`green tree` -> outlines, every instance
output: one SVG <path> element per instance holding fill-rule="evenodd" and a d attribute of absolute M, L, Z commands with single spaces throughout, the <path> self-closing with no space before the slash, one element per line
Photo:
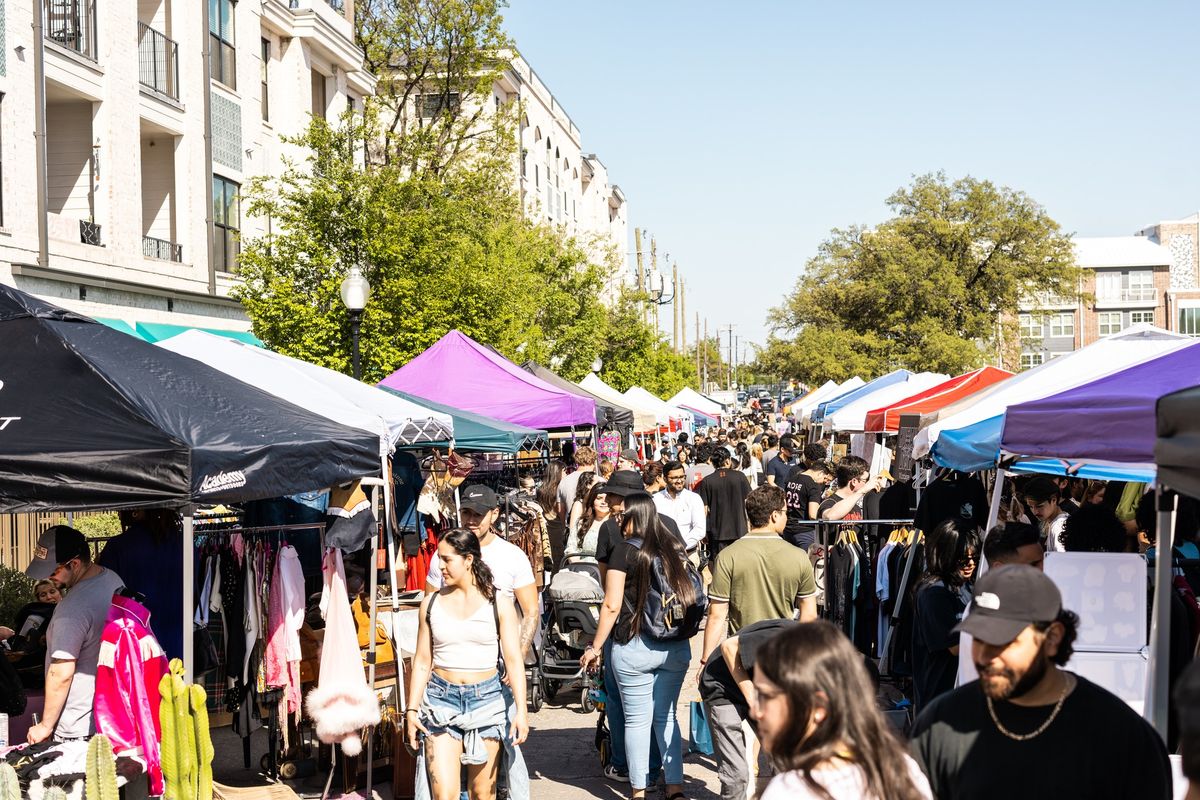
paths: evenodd
<path fill-rule="evenodd" d="M 968 177 L 950 182 L 942 172 L 917 177 L 909 187 L 899 189 L 887 201 L 895 216 L 875 228 L 853 227 L 835 230 L 808 265 L 783 305 L 771 311 L 771 321 L 776 333 L 759 357 L 761 369 L 816 384 L 824 381 L 879 374 L 898 367 L 955 374 L 981 365 L 1013 338 L 1015 316 L 1021 297 L 1042 295 L 1078 298 L 1083 273 L 1075 266 L 1070 238 L 1039 204 L 1024 193 Z"/>

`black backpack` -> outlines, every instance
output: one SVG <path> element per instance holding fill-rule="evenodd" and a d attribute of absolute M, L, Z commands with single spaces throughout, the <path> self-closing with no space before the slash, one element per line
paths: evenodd
<path fill-rule="evenodd" d="M 685 605 L 670 587 L 661 558 L 654 558 L 645 604 L 642 610 L 640 632 L 655 640 L 662 641 L 686 641 L 697 634 L 706 615 L 709 602 L 701 575 L 694 565 L 685 558 L 684 565 L 697 598 L 691 605 Z M 636 537 L 627 541 L 640 549 L 643 540 Z"/>

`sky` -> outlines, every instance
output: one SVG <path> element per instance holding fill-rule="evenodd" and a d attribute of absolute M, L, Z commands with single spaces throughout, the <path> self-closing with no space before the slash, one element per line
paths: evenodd
<path fill-rule="evenodd" d="M 504 13 L 507 31 L 581 131 L 583 150 L 597 153 L 628 199 L 630 228 L 645 228 L 656 237 L 660 255 L 669 252 L 687 283 L 688 341 L 694 340 L 695 311 L 714 328 L 731 324 L 740 344 L 766 341 L 768 308 L 779 304 L 832 228 L 876 224 L 890 216 L 885 199 L 917 174 L 943 170 L 951 179 L 968 175 L 1025 191 L 1069 232 L 1081 236 L 1131 235 L 1147 224 L 1187 216 L 1200 208 L 1200 2 L 1007 1 L 1001 2 L 869 2 L 865 0 L 603 0 L 512 0 Z"/>

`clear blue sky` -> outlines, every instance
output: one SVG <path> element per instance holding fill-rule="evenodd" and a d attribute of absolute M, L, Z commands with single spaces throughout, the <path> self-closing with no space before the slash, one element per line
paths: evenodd
<path fill-rule="evenodd" d="M 884 2 L 811 0 L 661 1 L 512 0 L 505 14 L 509 34 L 580 128 L 585 151 L 595 151 L 628 197 L 631 227 L 648 228 L 678 263 L 688 282 L 687 311 L 717 324 L 735 323 L 741 340 L 766 340 L 765 312 L 781 299 L 832 227 L 877 223 L 889 214 L 883 200 L 914 174 L 944 169 L 951 178 L 968 174 L 1026 191 L 1069 231 L 1084 236 L 1129 235 L 1145 224 L 1189 215 L 1200 208 L 1200 7 L 1197 2 Z"/>

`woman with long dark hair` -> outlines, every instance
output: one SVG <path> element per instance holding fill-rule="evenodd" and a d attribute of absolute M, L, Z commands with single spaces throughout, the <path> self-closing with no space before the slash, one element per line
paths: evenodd
<path fill-rule="evenodd" d="M 958 668 L 959 634 L 953 630 L 961 619 L 971 596 L 971 585 L 981 553 L 980 532 L 973 521 L 963 518 L 950 518 L 941 523 L 925 536 L 924 543 L 926 570 L 915 589 L 912 647 L 915 704 L 918 711 L 937 696 L 953 689 Z"/>
<path fill-rule="evenodd" d="M 932 797 L 926 777 L 894 734 L 874 701 L 876 692 L 861 655 L 837 626 L 823 620 L 791 626 L 759 647 L 755 657 L 753 681 L 755 701 L 750 708 L 762 746 L 770 754 L 777 773 L 759 800 L 928 800 Z"/>
<path fill-rule="evenodd" d="M 564 463 L 553 459 L 547 466 L 536 495 L 536 501 L 541 506 L 546 526 L 546 535 L 550 542 L 551 554 L 554 569 L 558 568 L 564 554 L 567 535 L 565 513 L 560 509 L 557 496 L 560 482 L 565 473 Z"/>
<path fill-rule="evenodd" d="M 598 481 L 590 487 L 584 500 L 585 507 L 579 520 L 569 533 L 566 548 L 566 556 L 595 556 L 598 543 L 599 529 L 610 514 L 604 482 Z"/>
<path fill-rule="evenodd" d="M 625 749 L 633 798 L 644 798 L 649 778 L 651 736 L 656 740 L 665 776 L 667 800 L 681 800 L 683 771 L 681 739 L 675 711 L 691 655 L 689 639 L 667 640 L 655 638 L 645 628 L 645 610 L 656 567 L 683 608 L 702 602 L 690 578 L 685 545 L 662 524 L 651 496 L 642 492 L 626 496 L 621 526 L 624 540 L 610 556 L 605 584 L 605 598 L 594 643 L 590 644 L 581 661 L 585 669 L 595 667 L 610 633 L 614 641 L 606 668 L 614 670 L 625 715 Z"/>
<path fill-rule="evenodd" d="M 459 527 L 448 532 L 437 545 L 443 580 L 441 589 L 428 595 L 421 605 L 417 643 L 404 718 L 407 739 L 413 750 L 420 750 L 417 774 L 417 796 L 441 800 L 458 800 L 460 793 L 460 766 L 467 762 L 468 792 L 471 800 L 495 797 L 499 765 L 503 762 L 508 770 L 509 797 L 525 800 L 529 797 L 528 776 L 518 747 L 528 736 L 525 675 L 519 639 L 519 621 L 512 600 L 495 592 L 491 570 L 483 560 L 477 535 Z M 502 682 L 501 667 L 511 688 L 511 695 Z M 426 779 L 430 791 L 423 791 Z"/>
<path fill-rule="evenodd" d="M 584 472 L 580 477 L 578 481 L 575 496 L 567 521 L 568 535 L 573 531 L 578 530 L 580 521 L 587 508 L 586 499 L 594 483 L 606 481 L 597 472 Z"/>

